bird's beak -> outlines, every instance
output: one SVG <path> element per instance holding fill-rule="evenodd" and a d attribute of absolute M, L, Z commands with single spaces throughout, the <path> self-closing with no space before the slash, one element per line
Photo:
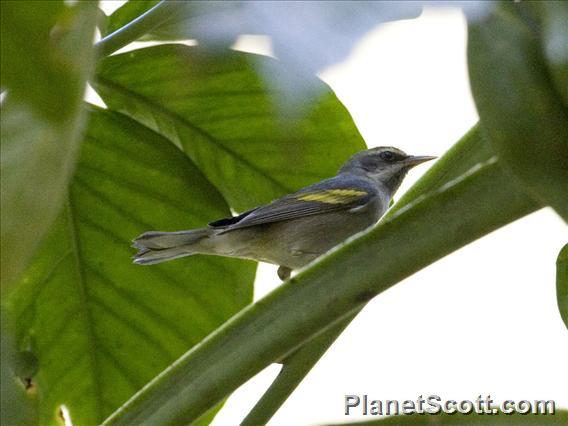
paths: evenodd
<path fill-rule="evenodd" d="M 438 158 L 435 156 L 410 156 L 403 160 L 403 162 L 406 166 L 413 167 L 424 162 L 432 160 Z"/>

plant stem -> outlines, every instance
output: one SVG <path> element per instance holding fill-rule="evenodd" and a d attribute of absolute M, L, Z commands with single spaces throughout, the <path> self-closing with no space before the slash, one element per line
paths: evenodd
<path fill-rule="evenodd" d="M 156 5 L 124 26 L 105 37 L 95 44 L 95 46 L 98 57 L 105 57 L 136 40 L 153 29 L 166 21 L 176 14 L 185 6 L 184 2 L 163 0 Z"/>
<path fill-rule="evenodd" d="M 308 342 L 291 354 L 284 360 L 282 368 L 280 372 L 273 382 L 246 417 L 241 423 L 241 426 L 253 426 L 267 423 L 332 344 L 351 322 L 359 312 L 358 310 L 356 313 L 338 322 L 332 327 Z"/>

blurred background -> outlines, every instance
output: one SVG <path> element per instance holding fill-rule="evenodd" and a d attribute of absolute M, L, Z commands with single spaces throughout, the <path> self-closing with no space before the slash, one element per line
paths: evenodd
<path fill-rule="evenodd" d="M 558 407 L 568 408 L 566 385 L 568 381 L 568 335 L 558 312 L 555 293 L 555 258 L 566 241 L 566 227 L 551 209 L 547 208 L 505 227 L 443 259 L 378 296 L 363 311 L 330 349 L 271 421 L 270 425 L 310 424 L 347 421 L 365 418 L 356 412 L 347 418 L 344 414 L 345 394 L 368 394 L 370 399 L 410 399 L 435 394 L 443 399 L 474 400 L 480 395 L 490 395 L 495 401 L 553 399 Z M 348 109 L 369 147 L 392 145 L 416 155 L 441 155 L 459 139 L 478 119 L 469 88 L 466 60 L 466 21 L 460 10 L 449 8 L 427 8 L 420 18 L 383 24 L 363 37 L 345 61 L 321 72 L 320 77 L 328 83 Z M 214 426 L 233 425 L 245 416 L 278 373 L 279 366 L 273 365 L 248 382 L 232 395 L 214 421 Z M 275 266 L 260 264 L 255 287 L 256 300 L 279 285 Z M 270 39 L 259 36 L 241 36 L 235 49 L 264 54 L 272 54 Z M 413 170 L 403 183 L 397 199 L 427 170 L 427 164 Z M 108 15 L 123 2 L 106 1 L 101 5 Z M 90 92 L 89 100 L 100 105 L 101 101 Z M 148 44 L 136 43 L 129 49 Z"/>

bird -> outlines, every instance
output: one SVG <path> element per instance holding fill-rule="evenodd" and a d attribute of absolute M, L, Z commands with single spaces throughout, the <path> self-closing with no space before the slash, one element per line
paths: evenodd
<path fill-rule="evenodd" d="M 415 156 L 405 154 L 402 150 L 392 147 L 377 147 L 358 152 L 345 162 L 336 175 L 233 217 L 212 221 L 207 227 L 173 232 L 148 231 L 133 239 L 133 245 L 138 251 L 133 258 L 134 264 L 149 265 L 196 254 L 214 255 L 250 259 L 278 265 L 278 275 L 282 281 L 288 279 L 293 271 L 303 267 L 353 235 L 373 226 L 388 209 L 392 199 L 410 169 L 419 164 L 437 158 L 433 156 Z"/>

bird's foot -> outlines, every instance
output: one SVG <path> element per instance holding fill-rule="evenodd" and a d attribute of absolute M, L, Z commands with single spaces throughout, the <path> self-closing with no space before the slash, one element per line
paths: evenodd
<path fill-rule="evenodd" d="M 282 281 L 284 281 L 290 278 L 292 270 L 291 268 L 284 266 L 279 266 L 277 273 L 279 277 Z"/>

